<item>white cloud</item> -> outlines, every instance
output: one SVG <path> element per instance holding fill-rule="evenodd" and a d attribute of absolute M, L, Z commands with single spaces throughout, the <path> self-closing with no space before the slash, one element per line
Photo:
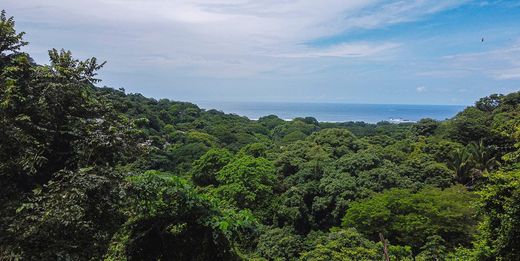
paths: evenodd
<path fill-rule="evenodd" d="M 520 67 L 516 67 L 518 68 L 506 69 L 495 72 L 495 77 L 500 80 L 505 80 L 520 79 Z"/>
<path fill-rule="evenodd" d="M 3 7 L 19 21 L 38 24 L 35 29 L 44 30 L 49 44 L 60 44 L 61 46 L 50 45 L 45 48 L 60 47 L 69 48 L 84 53 L 93 50 L 100 52 L 100 56 L 119 67 L 168 66 L 171 70 L 186 69 L 190 73 L 225 76 L 235 76 L 252 75 L 291 66 L 295 58 L 315 59 L 335 57 L 350 59 L 367 59 L 386 55 L 396 51 L 400 43 L 382 41 L 374 42 L 345 42 L 332 45 L 315 46 L 308 43 L 321 38 L 333 36 L 354 30 L 380 28 L 390 25 L 420 19 L 430 14 L 462 5 L 467 0 L 417 0 L 397 1 L 375 0 L 325 0 L 321 1 L 307 0 L 282 1 L 278 0 L 111 0 L 48 0 L 43 3 L 39 0 L 3 0 Z"/>
<path fill-rule="evenodd" d="M 457 71 L 462 71 L 467 74 L 472 73 L 482 74 L 497 80 L 505 80 L 520 79 L 520 44 L 513 44 L 513 45 L 480 52 L 460 54 L 442 57 L 447 64 L 448 68 Z"/>
<path fill-rule="evenodd" d="M 420 93 L 424 92 L 428 89 L 424 86 L 418 86 L 417 88 L 416 86 L 416 91 Z"/>
<path fill-rule="evenodd" d="M 345 43 L 331 46 L 323 48 L 315 48 L 303 47 L 299 52 L 286 54 L 281 54 L 277 55 L 278 57 L 297 58 L 307 58 L 330 57 L 355 58 L 375 56 L 384 54 L 389 51 L 394 50 L 399 47 L 399 44 L 393 43 L 373 43 L 357 42 L 355 43 Z"/>

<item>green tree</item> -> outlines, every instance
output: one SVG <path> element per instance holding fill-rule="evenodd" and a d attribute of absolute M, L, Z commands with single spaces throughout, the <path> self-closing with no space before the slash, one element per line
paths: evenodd
<path fill-rule="evenodd" d="M 446 251 L 445 242 L 443 238 L 437 235 L 427 237 L 425 245 L 420 249 L 422 250 L 416 258 L 416 260 L 434 260 L 432 261 L 445 260 L 446 258 Z"/>
<path fill-rule="evenodd" d="M 221 169 L 217 174 L 217 181 L 219 185 L 216 189 L 216 193 L 223 199 L 229 201 L 231 205 L 238 207 L 240 209 L 248 208 L 252 210 L 259 210 L 267 207 L 273 196 L 273 187 L 276 179 L 274 166 L 271 162 L 264 158 L 256 158 L 249 156 L 244 156 L 233 161 Z"/>
<path fill-rule="evenodd" d="M 221 229 L 225 227 L 218 221 L 222 220 L 222 215 L 209 200 L 196 194 L 194 190 L 184 180 L 168 174 L 155 171 L 150 171 L 143 174 L 129 177 L 127 193 L 128 206 L 125 210 L 128 219 L 113 238 L 108 252 L 105 258 L 111 260 L 236 260 L 237 256 L 232 249 L 231 243 Z"/>
<path fill-rule="evenodd" d="M 124 221 L 124 217 L 120 209 L 123 192 L 121 184 L 122 175 L 112 169 L 86 168 L 75 171 L 68 171 L 64 170 L 53 174 L 53 178 L 44 186 L 34 189 L 25 202 L 18 207 L 9 227 L 9 233 L 3 235 L 1 244 L 8 249 L 0 249 L 0 259 L 11 259 L 2 255 L 2 250 L 17 258 L 31 260 L 80 260 L 101 259 L 105 252 L 112 236 Z"/>
<path fill-rule="evenodd" d="M 473 236 L 476 220 L 474 219 L 475 211 L 471 204 L 475 201 L 475 197 L 461 186 L 455 186 L 444 190 L 433 188 L 427 188 L 415 193 L 405 189 L 393 189 L 377 194 L 370 198 L 352 203 L 347 211 L 343 221 L 343 227 L 354 227 L 373 240 L 377 240 L 379 232 L 384 234 L 390 241 L 400 245 L 410 245 L 416 255 L 425 244 L 430 236 L 439 235 L 447 242 L 447 246 L 469 245 Z"/>
<path fill-rule="evenodd" d="M 502 100 L 504 96 L 502 95 L 496 94 L 492 94 L 492 95 L 480 99 L 475 103 L 475 107 L 480 110 L 482 111 L 489 112 L 493 112 L 496 108 L 500 106 L 501 100 Z"/>
<path fill-rule="evenodd" d="M 428 118 L 424 119 L 422 119 L 416 123 L 413 127 L 412 131 L 417 135 L 422 136 L 429 136 L 433 135 L 436 130 L 439 126 L 440 124 L 438 121 Z"/>
<path fill-rule="evenodd" d="M 350 228 L 346 229 L 334 229 L 329 233 L 324 236 L 317 238 L 313 244 L 314 246 L 308 251 L 302 253 L 299 260 L 331 260 L 335 261 L 350 260 L 382 260 L 382 248 L 377 244 L 369 240 L 364 237 L 354 229 Z"/>
<path fill-rule="evenodd" d="M 259 255 L 270 260 L 295 260 L 299 255 L 302 251 L 303 245 L 303 238 L 299 235 L 295 234 L 290 228 L 285 227 L 283 228 L 272 228 L 267 230 L 259 237 L 257 251 Z"/>
<path fill-rule="evenodd" d="M 492 137 L 490 125 L 491 121 L 490 120 L 491 116 L 489 112 L 485 112 L 478 109 L 474 107 L 468 107 L 463 111 L 456 115 L 454 118 L 447 122 L 449 129 L 448 138 L 458 141 L 464 144 L 474 141 L 478 141 L 482 139 L 488 139 Z"/>
<path fill-rule="evenodd" d="M 20 48 L 28 44 L 27 42 L 23 41 L 23 35 L 26 33 L 24 32 L 17 33 L 15 27 L 15 22 L 13 17 L 7 17 L 5 9 L 0 12 L 0 55 L 2 62 L 6 60 L 3 59 L 7 59 L 11 58 L 10 55 L 17 54 L 20 50 Z"/>
<path fill-rule="evenodd" d="M 232 160 L 232 154 L 228 150 L 224 149 L 210 149 L 199 159 L 194 162 L 192 166 L 191 173 L 191 177 L 193 182 L 197 185 L 203 186 L 210 185 L 217 185 L 217 173 Z"/>
<path fill-rule="evenodd" d="M 517 242 L 520 242 L 520 170 L 512 170 L 510 171 L 500 171 L 486 175 L 487 181 L 480 193 L 479 209 L 484 218 L 480 225 L 482 234 L 477 244 L 477 248 L 480 260 L 518 260 L 520 257 L 520 247 Z"/>

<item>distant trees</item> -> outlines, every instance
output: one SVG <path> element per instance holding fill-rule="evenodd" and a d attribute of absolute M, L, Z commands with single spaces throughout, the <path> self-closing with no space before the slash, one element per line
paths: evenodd
<path fill-rule="evenodd" d="M 459 113 L 456 117 L 447 123 L 450 127 L 449 128 L 449 137 L 454 140 L 465 144 L 483 139 L 489 139 L 491 133 L 490 122 L 491 124 L 490 115 L 486 112 L 478 109 L 474 107 L 468 107 L 463 111 Z"/>
<path fill-rule="evenodd" d="M 426 118 L 427 119 L 422 119 L 417 122 L 413 127 L 413 131 L 416 135 L 425 136 L 430 136 L 434 134 L 436 130 L 440 125 L 441 124 L 437 121 L 432 119 Z"/>

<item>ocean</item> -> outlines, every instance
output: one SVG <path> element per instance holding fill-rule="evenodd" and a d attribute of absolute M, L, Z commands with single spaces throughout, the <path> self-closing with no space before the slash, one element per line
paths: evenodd
<path fill-rule="evenodd" d="M 389 104 L 359 104 L 337 103 L 302 103 L 280 102 L 212 102 L 204 101 L 195 103 L 200 107 L 206 109 L 214 109 L 225 112 L 247 117 L 254 120 L 266 115 L 277 115 L 280 119 L 290 120 L 297 117 L 313 117 L 322 122 L 337 122 L 360 121 L 371 123 L 376 123 L 381 121 L 400 122 L 414 122 L 424 118 L 430 118 L 438 120 L 444 120 L 452 117 L 465 108 L 465 106 L 457 105 L 411 105 Z"/>

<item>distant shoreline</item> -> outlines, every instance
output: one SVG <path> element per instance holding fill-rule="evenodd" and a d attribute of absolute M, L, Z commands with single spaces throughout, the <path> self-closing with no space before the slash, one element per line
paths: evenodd
<path fill-rule="evenodd" d="M 297 118 L 313 117 L 320 122 L 334 123 L 355 122 L 361 122 L 373 124 L 380 122 L 401 123 L 413 123 L 425 118 L 430 118 L 441 121 L 452 117 L 468 106 L 461 105 L 420 105 L 398 104 L 363 104 L 341 103 L 319 103 L 263 102 L 198 102 L 197 105 L 202 108 L 208 110 L 214 109 L 228 113 L 246 117 L 252 120 L 257 120 L 262 117 L 270 115 L 275 115 L 281 119 L 288 121 Z"/>

